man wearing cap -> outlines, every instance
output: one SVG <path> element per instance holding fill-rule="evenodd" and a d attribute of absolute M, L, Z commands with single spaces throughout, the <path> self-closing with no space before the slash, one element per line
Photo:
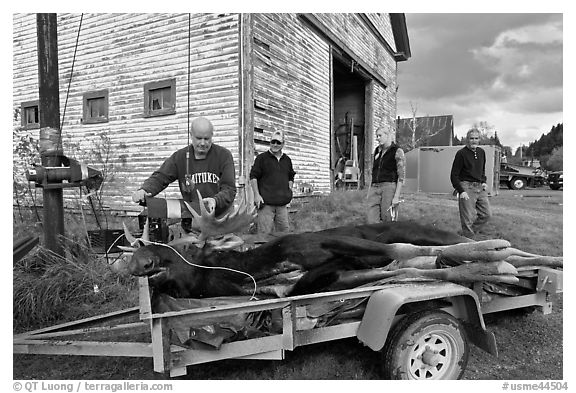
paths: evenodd
<path fill-rule="evenodd" d="M 199 211 L 199 203 L 196 190 L 200 191 L 203 198 L 202 201 L 210 212 L 214 212 L 217 217 L 227 211 L 232 204 L 236 195 L 235 170 L 232 154 L 229 150 L 212 142 L 214 128 L 211 122 L 202 116 L 191 121 L 191 144 L 173 153 L 141 186 L 132 196 L 133 202 L 144 202 L 146 196 L 154 196 L 163 190 L 172 182 L 178 180 L 180 191 L 184 200 L 190 202 L 195 211 Z M 182 218 L 182 226 L 188 232 L 193 221 L 189 218 Z"/>
<path fill-rule="evenodd" d="M 250 180 L 254 193 L 254 201 L 259 210 L 257 220 L 258 232 L 262 234 L 268 234 L 274 231 L 274 227 L 277 232 L 285 232 L 289 231 L 288 211 L 287 204 L 292 200 L 292 188 L 295 175 L 291 160 L 282 150 L 285 141 L 283 133 L 279 131 L 275 131 L 271 137 L 270 146 L 269 150 L 257 156 L 250 172 Z"/>

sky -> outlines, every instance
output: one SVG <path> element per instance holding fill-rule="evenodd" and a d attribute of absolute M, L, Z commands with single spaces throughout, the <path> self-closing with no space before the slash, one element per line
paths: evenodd
<path fill-rule="evenodd" d="M 454 133 L 461 137 L 475 124 L 484 122 L 493 127 L 503 145 L 512 147 L 513 151 L 522 144 L 527 145 L 549 132 L 554 124 L 563 123 L 563 15 L 559 13 L 532 13 L 524 14 L 502 13 L 405 13 L 412 57 L 406 61 L 398 63 L 398 117 L 411 117 L 414 109 L 417 116 L 454 115 Z"/>

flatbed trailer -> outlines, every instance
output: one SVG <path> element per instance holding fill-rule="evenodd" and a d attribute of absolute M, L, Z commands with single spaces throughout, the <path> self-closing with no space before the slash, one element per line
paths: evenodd
<path fill-rule="evenodd" d="M 373 350 L 382 352 L 382 366 L 385 377 L 395 379 L 459 379 L 466 368 L 469 342 L 496 356 L 498 352 L 494 335 L 486 329 L 482 315 L 500 311 L 536 306 L 546 315 L 552 311 L 551 295 L 562 292 L 562 270 L 541 267 L 518 268 L 519 287 L 524 288 L 524 294 L 517 296 L 485 295 L 482 281 L 468 286 L 444 281 L 428 280 L 399 281 L 344 290 L 289 297 L 247 301 L 231 304 L 158 313 L 152 310 L 151 292 L 147 278 L 139 278 L 139 306 L 129 309 L 15 335 L 13 339 L 13 353 L 24 354 L 76 355 L 143 357 L 153 358 L 153 370 L 167 377 L 185 376 L 188 366 L 227 359 L 249 359 L 282 360 L 286 352 L 305 345 L 354 337 Z M 191 348 L 171 344 L 170 327 L 185 320 L 220 318 L 272 309 L 281 313 L 281 333 L 225 343 L 217 349 Z M 314 311 L 326 305 L 357 301 L 359 305 L 344 319 L 331 326 L 314 327 Z M 126 340 L 110 339 L 120 332 L 127 333 Z M 134 340 L 138 336 L 145 337 L 142 341 Z M 98 337 L 103 335 L 108 337 L 105 341 Z"/>

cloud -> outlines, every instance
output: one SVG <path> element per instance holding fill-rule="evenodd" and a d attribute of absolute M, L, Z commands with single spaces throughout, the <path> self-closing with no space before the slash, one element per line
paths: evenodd
<path fill-rule="evenodd" d="M 554 23 L 525 26 L 516 29 L 504 31 L 498 35 L 491 45 L 472 49 L 471 51 L 475 60 L 480 64 L 497 75 L 492 86 L 495 89 L 533 88 L 562 86 L 562 23 L 559 21 Z"/>
<path fill-rule="evenodd" d="M 406 62 L 398 64 L 398 117 L 411 117 L 411 104 L 418 107 L 417 116 L 453 114 L 455 123 L 456 134 L 464 133 L 475 123 L 485 121 L 494 126 L 502 142 L 506 145 L 516 146 L 529 143 L 550 130 L 552 126 L 562 121 L 563 101 L 563 29 L 562 14 L 406 14 L 412 57 Z"/>

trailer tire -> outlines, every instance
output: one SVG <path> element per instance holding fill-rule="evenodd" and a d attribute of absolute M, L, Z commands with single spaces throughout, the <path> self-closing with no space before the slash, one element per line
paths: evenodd
<path fill-rule="evenodd" d="M 518 177 L 513 177 L 509 184 L 510 189 L 516 190 L 520 190 L 525 188 L 527 184 L 527 183 L 526 179 Z"/>
<path fill-rule="evenodd" d="M 382 352 L 384 378 L 398 380 L 436 380 L 460 379 L 465 370 L 469 355 L 469 346 L 464 329 L 459 320 L 444 311 L 436 310 L 427 310 L 407 315 L 396 324 L 391 331 Z"/>

